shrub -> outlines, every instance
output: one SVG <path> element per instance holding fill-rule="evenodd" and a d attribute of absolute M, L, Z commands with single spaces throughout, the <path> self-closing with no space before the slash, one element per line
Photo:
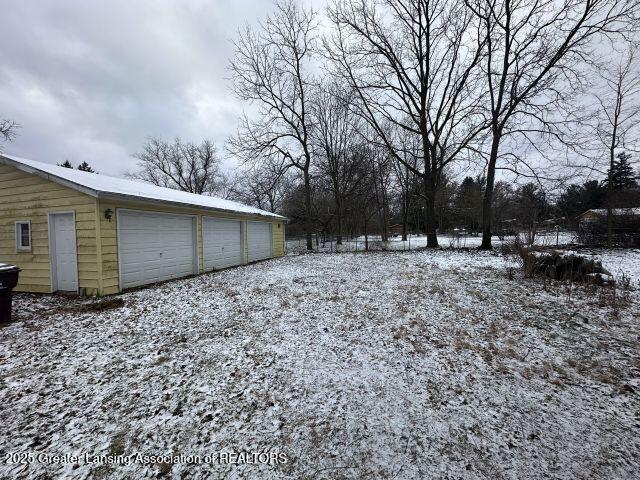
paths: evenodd
<path fill-rule="evenodd" d="M 531 276 L 543 276 L 557 280 L 584 281 L 588 281 L 601 284 L 612 282 L 611 274 L 603 268 L 599 261 L 581 256 L 573 252 L 567 252 L 556 250 L 542 251 L 531 248 L 521 248 L 518 253 L 522 260 L 523 269 L 526 275 Z"/>

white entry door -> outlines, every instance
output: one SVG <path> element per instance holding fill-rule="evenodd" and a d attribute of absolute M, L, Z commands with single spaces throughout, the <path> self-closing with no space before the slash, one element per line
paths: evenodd
<path fill-rule="evenodd" d="M 272 257 L 272 224 L 265 222 L 248 222 L 247 232 L 248 240 L 248 256 L 249 262 L 252 262 L 265 259 Z"/>
<path fill-rule="evenodd" d="M 57 213 L 55 214 L 50 214 L 50 222 L 49 233 L 51 253 L 52 277 L 52 290 L 57 291 L 78 292 L 78 286 L 77 253 L 75 219 L 73 213 Z"/>
<path fill-rule="evenodd" d="M 240 265 L 243 263 L 242 228 L 241 221 L 213 218 L 204 217 L 202 226 L 204 266 L 207 271 Z"/>
<path fill-rule="evenodd" d="M 196 251 L 195 218 L 191 216 L 126 210 L 118 210 L 117 219 L 119 266 L 121 289 L 123 289 L 186 276 L 197 273 Z"/>

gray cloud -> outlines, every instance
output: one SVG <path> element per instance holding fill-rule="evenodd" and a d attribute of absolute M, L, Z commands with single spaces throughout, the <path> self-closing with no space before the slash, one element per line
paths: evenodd
<path fill-rule="evenodd" d="M 54 0 L 33 2 L 12 2 L 10 7 L 3 8 L 2 41 L 0 64 L 0 116 L 17 120 L 22 126 L 14 143 L 2 146 L 5 151 L 29 158 L 55 163 L 68 159 L 75 164 L 85 160 L 104 173 L 119 175 L 135 167 L 130 154 L 138 150 L 149 135 L 171 138 L 178 135 L 194 141 L 209 137 L 221 147 L 227 136 L 234 131 L 237 118 L 243 107 L 233 96 L 229 88 L 227 65 L 232 52 L 231 38 L 244 23 L 255 23 L 271 9 L 272 3 L 266 0 L 183 0 L 177 1 L 127 0 L 93 1 Z"/>

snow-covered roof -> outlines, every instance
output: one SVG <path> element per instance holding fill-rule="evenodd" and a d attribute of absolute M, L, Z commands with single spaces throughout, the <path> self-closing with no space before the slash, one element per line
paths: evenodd
<path fill-rule="evenodd" d="M 633 216 L 640 215 L 640 208 L 617 208 L 612 210 L 612 214 L 615 216 Z M 598 215 L 607 215 L 607 209 L 590 209 L 583 213 L 582 216 L 592 213 Z"/>
<path fill-rule="evenodd" d="M 215 197 L 190 193 L 136 181 L 72 169 L 26 159 L 6 154 L 0 154 L 0 163 L 4 163 L 26 172 L 31 173 L 98 198 L 105 198 L 157 202 L 250 215 L 262 216 L 285 220 L 285 217 L 241 203 Z"/>

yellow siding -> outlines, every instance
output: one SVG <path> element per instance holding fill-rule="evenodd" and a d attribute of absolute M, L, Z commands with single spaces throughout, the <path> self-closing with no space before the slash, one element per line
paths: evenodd
<path fill-rule="evenodd" d="M 117 256 L 116 215 L 116 210 L 113 204 L 99 200 L 97 216 L 99 219 L 100 243 L 99 247 L 101 252 L 102 288 L 102 294 L 107 295 L 119 292 L 119 282 Z M 107 220 L 104 213 L 108 208 L 113 212 L 111 220 Z"/>
<path fill-rule="evenodd" d="M 96 200 L 90 196 L 14 168 L 0 164 L 0 262 L 15 264 L 22 269 L 16 290 L 47 293 L 51 291 L 51 281 L 48 230 L 48 214 L 54 212 L 75 211 L 78 260 L 78 280 L 80 288 L 85 288 L 88 294 L 97 293 L 99 274 L 97 267 L 98 252 L 96 248 Z M 32 247 L 30 252 L 17 252 L 15 241 L 15 221 L 31 220 Z"/>
<path fill-rule="evenodd" d="M 284 222 L 273 222 L 272 229 L 272 237 L 273 253 L 274 257 L 284 256 Z"/>

